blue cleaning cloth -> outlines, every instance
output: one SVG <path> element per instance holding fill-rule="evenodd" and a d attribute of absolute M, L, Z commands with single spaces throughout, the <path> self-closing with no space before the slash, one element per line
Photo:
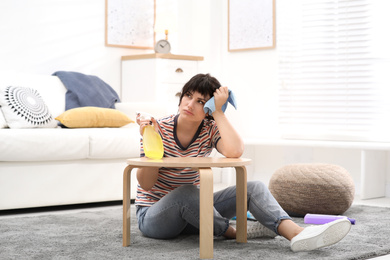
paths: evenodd
<path fill-rule="evenodd" d="M 215 110 L 215 106 L 214 97 L 212 97 L 212 98 L 208 100 L 204 106 L 204 112 L 209 114 L 210 116 Z M 226 109 L 229 102 L 236 110 L 237 108 L 237 107 L 234 95 L 232 91 L 230 89 L 229 92 L 229 96 L 226 102 L 222 107 L 222 111 L 225 112 Z"/>

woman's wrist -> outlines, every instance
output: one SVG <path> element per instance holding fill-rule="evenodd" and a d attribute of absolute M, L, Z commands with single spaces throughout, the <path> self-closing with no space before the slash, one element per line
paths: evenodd
<path fill-rule="evenodd" d="M 223 113 L 222 109 L 216 109 L 212 114 L 212 115 L 214 118 L 220 116 L 220 115 L 224 115 L 224 111 Z"/>

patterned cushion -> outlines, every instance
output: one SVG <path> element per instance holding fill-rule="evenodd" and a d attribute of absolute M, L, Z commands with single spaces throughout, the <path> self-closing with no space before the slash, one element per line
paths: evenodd
<path fill-rule="evenodd" d="M 354 183 L 348 171 L 338 165 L 324 164 L 291 164 L 283 167 L 277 170 L 272 176 L 269 185 L 269 189 L 275 198 L 286 212 L 293 216 L 303 216 L 308 213 L 317 214 L 325 214 L 338 215 L 344 213 L 351 205 L 353 201 L 355 192 Z"/>
<path fill-rule="evenodd" d="M 50 127 L 52 128 L 57 127 L 57 122 L 53 118 L 47 106 L 39 94 L 37 90 L 30 88 L 15 86 L 8 86 L 8 87 L 0 89 L 0 106 L 7 124 L 11 128 L 33 128 Z"/>
<path fill-rule="evenodd" d="M 5 119 L 3 115 L 3 113 L 1 109 L 1 105 L 0 108 L 0 128 L 6 128 L 8 126 Z"/>

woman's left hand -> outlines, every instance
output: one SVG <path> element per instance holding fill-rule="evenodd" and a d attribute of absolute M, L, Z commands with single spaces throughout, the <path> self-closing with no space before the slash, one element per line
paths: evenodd
<path fill-rule="evenodd" d="M 219 87 L 214 93 L 215 109 L 219 111 L 222 110 L 222 107 L 226 102 L 229 96 L 229 91 L 228 87 L 224 86 Z"/>

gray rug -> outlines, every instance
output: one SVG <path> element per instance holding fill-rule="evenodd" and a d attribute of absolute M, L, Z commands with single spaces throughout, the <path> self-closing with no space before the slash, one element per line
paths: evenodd
<path fill-rule="evenodd" d="M 131 246 L 122 248 L 122 209 L 119 205 L 114 207 L 102 208 L 91 210 L 82 210 L 82 212 L 49 213 L 37 216 L 23 216 L 0 218 L 0 259 L 199 259 L 199 238 L 195 235 L 181 236 L 172 240 L 159 240 L 143 237 L 137 229 L 134 214 L 135 210 L 132 210 Z M 366 259 L 383 255 L 390 254 L 390 208 L 386 208 L 362 206 L 353 206 L 345 213 L 348 217 L 355 218 L 357 222 L 352 228 L 346 238 L 336 245 L 310 252 L 295 253 L 289 250 L 289 241 L 281 237 L 270 239 L 262 238 L 249 240 L 246 244 L 237 243 L 233 240 L 215 239 L 214 244 L 214 259 L 333 259 Z M 295 218 L 296 222 L 303 223 L 303 218 Z"/>

